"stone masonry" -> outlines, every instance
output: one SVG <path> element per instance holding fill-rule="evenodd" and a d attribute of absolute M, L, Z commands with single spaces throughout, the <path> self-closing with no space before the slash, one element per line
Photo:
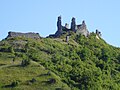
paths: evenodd
<path fill-rule="evenodd" d="M 74 16 L 71 21 L 71 30 L 74 32 L 76 32 L 76 22 Z"/>
<path fill-rule="evenodd" d="M 31 32 L 27 33 L 13 32 L 8 32 L 8 34 L 7 38 L 22 37 L 29 38 L 39 39 L 40 37 L 39 33 L 35 33 Z"/>
<path fill-rule="evenodd" d="M 49 35 L 49 37 L 60 37 L 63 33 L 71 31 L 75 32 L 73 33 L 84 35 L 86 37 L 90 36 L 89 35 L 89 32 L 85 23 L 85 21 L 82 22 L 82 24 L 76 25 L 76 19 L 73 17 L 71 21 L 71 26 L 69 29 L 69 24 L 66 23 L 65 26 L 62 26 L 61 16 L 58 17 L 57 26 L 57 30 L 55 34 Z"/>

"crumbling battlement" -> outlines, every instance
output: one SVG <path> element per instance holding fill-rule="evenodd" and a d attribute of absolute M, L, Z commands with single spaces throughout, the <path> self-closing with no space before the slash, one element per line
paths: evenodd
<path fill-rule="evenodd" d="M 88 37 L 90 34 L 87 28 L 85 21 L 83 19 L 82 23 L 77 25 L 76 23 L 76 19 L 73 17 L 71 20 L 71 24 L 70 28 L 68 23 L 65 23 L 65 26 L 62 25 L 61 16 L 59 16 L 57 22 L 57 29 L 56 33 L 48 36 L 48 37 L 52 37 L 55 38 L 59 37 L 63 34 L 68 33 L 71 31 L 77 34 L 78 36 L 80 34 L 86 36 L 84 37 Z M 7 38 L 21 37 L 30 38 L 39 39 L 40 37 L 39 33 L 35 33 L 31 32 L 27 33 L 15 32 L 8 32 L 8 34 Z M 97 34 L 100 38 L 101 36 L 102 35 L 100 31 L 96 30 L 96 36 Z M 68 36 L 67 34 L 67 42 L 69 38 L 68 39 L 69 34 Z"/>
<path fill-rule="evenodd" d="M 62 35 L 64 32 L 65 34 L 65 30 L 67 32 L 72 31 L 77 34 L 80 34 L 86 36 L 84 37 L 88 37 L 89 36 L 89 32 L 85 23 L 85 21 L 82 22 L 82 24 L 76 25 L 76 19 L 73 17 L 71 21 L 71 26 L 69 29 L 69 24 L 66 23 L 65 26 L 62 26 L 61 16 L 59 16 L 57 22 L 57 30 L 55 34 L 48 36 L 51 37 L 58 37 Z"/>
<path fill-rule="evenodd" d="M 31 32 L 27 33 L 15 32 L 8 32 L 8 34 L 7 38 L 22 37 L 29 38 L 39 39 L 40 37 L 39 33 L 35 33 Z"/>
<path fill-rule="evenodd" d="M 69 33 L 71 31 L 77 34 L 78 36 L 80 34 L 86 36 L 84 37 L 88 37 L 90 34 L 90 33 L 87 28 L 85 21 L 83 19 L 82 23 L 77 25 L 76 23 L 76 19 L 73 17 L 71 20 L 71 24 L 70 28 L 68 23 L 65 23 L 65 26 L 62 25 L 62 21 L 61 18 L 62 20 L 61 16 L 59 16 L 57 22 L 57 30 L 55 34 L 52 34 L 48 36 L 50 37 L 54 37 L 55 38 L 59 37 L 63 34 L 67 32 Z M 96 36 L 97 34 L 100 38 L 101 36 L 102 35 L 100 31 L 96 30 Z"/>

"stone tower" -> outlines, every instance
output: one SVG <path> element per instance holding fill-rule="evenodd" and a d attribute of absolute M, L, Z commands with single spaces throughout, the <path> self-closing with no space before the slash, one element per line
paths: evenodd
<path fill-rule="evenodd" d="M 61 16 L 58 17 L 57 25 L 58 31 L 62 32 L 60 31 L 62 31 L 62 27 Z"/>
<path fill-rule="evenodd" d="M 75 32 L 76 32 L 76 22 L 74 17 L 73 16 L 71 23 L 71 30 Z"/>
<path fill-rule="evenodd" d="M 76 21 L 76 20 L 73 16 L 71 21 L 71 25 L 69 28 L 69 24 L 65 23 L 65 26 L 62 26 L 61 16 L 59 16 L 57 22 L 57 30 L 55 34 L 49 35 L 49 37 L 57 37 L 55 38 L 59 37 L 64 34 L 68 34 L 66 38 L 67 43 L 69 40 L 70 33 L 71 31 L 78 35 L 80 34 L 86 36 L 84 37 L 88 37 L 90 34 L 87 28 L 87 26 L 84 20 L 83 19 L 82 24 L 78 24 L 77 26 Z M 98 34 L 98 30 L 96 33 Z M 99 34 L 100 36 L 100 33 Z"/>
<path fill-rule="evenodd" d="M 83 29 L 86 29 L 86 25 L 84 20 L 83 19 L 82 24 Z"/>

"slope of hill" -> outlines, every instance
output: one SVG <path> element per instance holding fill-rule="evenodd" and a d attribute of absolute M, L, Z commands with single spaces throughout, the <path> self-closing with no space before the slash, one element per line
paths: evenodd
<path fill-rule="evenodd" d="M 102 39 L 100 37 L 93 33 L 88 37 L 87 38 L 82 35 L 76 35 L 73 33 L 71 33 L 70 39 L 67 43 L 65 40 L 65 36 L 67 35 L 63 35 L 59 38 L 50 38 L 32 39 L 19 37 L 11 38 L 4 40 L 3 39 L 0 43 L 0 87 L 1 89 L 10 90 L 11 88 L 14 90 L 27 90 L 25 89 L 34 90 L 87 90 L 119 90 L 120 84 L 120 48 L 117 48 L 112 46 L 108 44 Z"/>

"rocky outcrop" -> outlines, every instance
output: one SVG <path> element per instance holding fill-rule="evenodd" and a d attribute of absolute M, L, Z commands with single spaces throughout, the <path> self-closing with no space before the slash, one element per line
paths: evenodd
<path fill-rule="evenodd" d="M 31 32 L 27 33 L 15 32 L 8 32 L 8 34 L 7 38 L 22 37 L 29 38 L 39 39 L 40 37 L 39 33 L 35 33 Z"/>

